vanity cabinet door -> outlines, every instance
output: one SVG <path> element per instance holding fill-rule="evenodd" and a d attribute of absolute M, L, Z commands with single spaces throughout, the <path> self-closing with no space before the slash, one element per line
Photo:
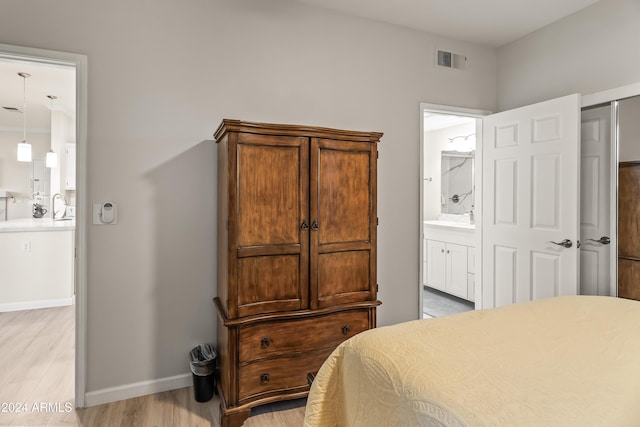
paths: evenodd
<path fill-rule="evenodd" d="M 446 291 L 449 293 L 462 298 L 467 298 L 467 246 L 455 244 L 447 243 L 445 252 L 447 264 L 447 274 Z"/>
<path fill-rule="evenodd" d="M 429 287 L 444 291 L 446 291 L 446 275 L 447 271 L 446 254 L 446 243 L 433 240 L 427 240 L 427 255 L 428 259 L 427 264 L 427 284 Z"/>
<path fill-rule="evenodd" d="M 465 299 L 469 299 L 468 286 L 468 246 L 427 239 L 427 286 L 456 296 Z"/>

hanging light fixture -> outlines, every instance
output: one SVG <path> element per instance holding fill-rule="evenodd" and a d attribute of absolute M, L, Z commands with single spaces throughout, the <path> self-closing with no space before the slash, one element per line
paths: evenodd
<path fill-rule="evenodd" d="M 17 160 L 23 162 L 32 162 L 32 153 L 31 144 L 27 143 L 26 138 L 26 79 L 32 76 L 27 73 L 21 72 L 17 74 L 23 78 L 23 139 L 21 143 L 18 143 L 17 156 Z"/>
<path fill-rule="evenodd" d="M 45 163 L 46 167 L 51 168 L 56 168 L 58 163 L 57 153 L 55 153 L 51 147 L 49 151 L 46 155 L 46 159 Z M 51 101 L 51 128 L 53 128 L 53 101 L 58 97 L 54 95 L 46 95 Z"/>

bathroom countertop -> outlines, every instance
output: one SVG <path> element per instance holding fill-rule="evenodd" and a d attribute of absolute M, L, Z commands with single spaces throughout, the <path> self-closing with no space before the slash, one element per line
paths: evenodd
<path fill-rule="evenodd" d="M 467 230 L 475 230 L 475 224 L 468 223 L 456 221 L 438 220 L 426 220 L 423 222 L 425 226 L 430 226 L 446 228 L 451 228 Z"/>
<path fill-rule="evenodd" d="M 16 219 L 0 222 L 0 233 L 5 232 L 18 232 L 51 231 L 62 231 L 75 230 L 75 218 L 71 218 L 62 220 L 53 220 L 50 218 L 26 218 L 22 219 Z"/>

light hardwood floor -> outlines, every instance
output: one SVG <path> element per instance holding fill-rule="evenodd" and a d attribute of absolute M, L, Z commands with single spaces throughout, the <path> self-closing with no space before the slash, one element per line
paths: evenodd
<path fill-rule="evenodd" d="M 75 348 L 74 328 L 75 306 L 0 313 L 0 405 L 0 426 L 92 426 L 181 427 L 219 427 L 219 402 L 217 396 L 208 402 L 201 403 L 195 401 L 192 387 L 81 409 L 74 409 L 74 360 Z M 301 427 L 304 416 L 304 399 L 259 407 L 254 410 L 254 415 L 245 422 L 244 427 Z"/>
<path fill-rule="evenodd" d="M 196 402 L 193 396 L 192 386 L 167 392 L 76 410 L 76 424 L 70 425 L 85 426 L 118 426 L 127 427 L 131 426 L 152 427 L 177 426 L 192 427 L 219 427 L 219 404 L 218 397 L 214 397 L 211 401 L 202 403 Z M 268 405 L 255 409 L 255 414 L 244 423 L 243 427 L 301 427 L 304 419 L 304 402 L 295 402 L 291 404 Z"/>

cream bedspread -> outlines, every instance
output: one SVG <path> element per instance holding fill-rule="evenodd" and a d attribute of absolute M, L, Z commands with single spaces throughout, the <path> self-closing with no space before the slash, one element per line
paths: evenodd
<path fill-rule="evenodd" d="M 347 341 L 337 348 L 318 372 L 309 394 L 304 427 L 347 426 L 515 426 L 640 426 L 640 302 L 609 297 L 573 296 L 555 298 L 433 319 L 414 321 L 364 332 Z"/>

